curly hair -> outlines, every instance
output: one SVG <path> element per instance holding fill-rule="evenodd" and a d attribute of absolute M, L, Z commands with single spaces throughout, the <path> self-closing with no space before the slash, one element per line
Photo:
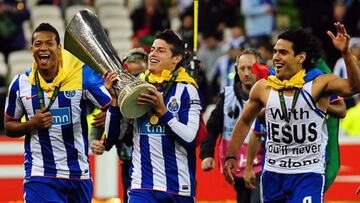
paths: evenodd
<path fill-rule="evenodd" d="M 303 67 L 307 71 L 315 67 L 316 62 L 317 62 L 321 55 L 322 46 L 320 40 L 309 32 L 303 29 L 298 29 L 296 30 L 287 30 L 282 33 L 278 36 L 278 39 L 282 39 L 287 40 L 293 43 L 293 48 L 295 56 L 296 55 L 302 52 L 306 52 L 306 57 L 303 63 Z"/>

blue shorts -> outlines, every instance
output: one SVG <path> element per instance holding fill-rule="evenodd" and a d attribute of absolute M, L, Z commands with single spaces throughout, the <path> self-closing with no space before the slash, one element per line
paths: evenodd
<path fill-rule="evenodd" d="M 24 180 L 24 198 L 25 202 L 30 203 L 52 202 L 54 203 L 71 202 L 82 203 L 86 203 L 91 202 L 93 189 L 92 180 L 73 180 L 56 178 L 38 177 L 31 177 Z"/>
<path fill-rule="evenodd" d="M 193 197 L 177 195 L 178 194 L 173 194 L 161 191 L 149 190 L 134 189 L 128 191 L 128 197 L 129 195 L 128 203 L 170 203 L 168 202 L 177 203 L 195 203 L 195 198 Z"/>
<path fill-rule="evenodd" d="M 267 171 L 263 171 L 261 179 L 262 189 L 262 194 L 264 203 L 289 203 L 293 202 L 300 203 L 322 203 L 323 201 L 325 178 L 324 174 L 313 173 L 291 174 L 281 174 Z"/>

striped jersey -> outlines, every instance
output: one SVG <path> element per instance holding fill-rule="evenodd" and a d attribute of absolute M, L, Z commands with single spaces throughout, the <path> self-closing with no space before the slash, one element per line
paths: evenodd
<path fill-rule="evenodd" d="M 76 72 L 76 83 L 80 83 L 72 90 L 67 89 L 66 92 L 60 88 L 59 93 L 54 103 L 49 110 L 52 115 L 52 124 L 50 128 L 36 130 L 25 136 L 25 157 L 24 161 L 26 177 L 35 176 L 41 176 L 63 178 L 86 179 L 91 178 L 89 165 L 88 152 L 88 128 L 86 118 L 86 107 L 90 102 L 99 108 L 105 108 L 109 103 L 111 98 L 104 86 L 101 77 L 85 64 L 83 67 Z M 27 120 L 31 119 L 40 108 L 39 100 L 37 94 L 37 90 L 36 86 L 31 84 L 28 79 L 31 69 L 25 73 L 17 75 L 10 84 L 9 91 L 6 101 L 5 112 L 7 117 L 20 120 L 24 114 Z M 48 94 L 44 91 L 45 106 L 48 106 L 49 100 Z"/>
<path fill-rule="evenodd" d="M 189 84 L 179 83 L 174 83 L 164 101 L 168 111 L 165 115 L 160 118 L 158 124 L 154 125 L 150 124 L 148 114 L 135 120 L 134 127 L 132 161 L 132 168 L 130 169 L 131 181 L 130 189 L 148 189 L 162 191 L 185 196 L 195 196 L 195 173 L 196 169 L 195 138 L 199 127 L 201 104 L 198 91 L 195 87 Z M 118 137 L 120 131 L 119 127 L 120 117 L 119 109 L 110 107 L 109 109 L 105 128 L 109 137 Z"/>

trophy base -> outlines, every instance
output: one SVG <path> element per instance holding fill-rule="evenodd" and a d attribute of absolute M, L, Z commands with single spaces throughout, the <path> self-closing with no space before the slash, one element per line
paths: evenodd
<path fill-rule="evenodd" d="M 146 105 L 139 105 L 136 100 L 140 93 L 147 92 L 148 88 L 152 88 L 156 89 L 154 86 L 148 83 L 138 84 L 130 90 L 128 89 L 127 93 L 121 98 L 123 99 L 118 98 L 118 105 L 122 114 L 125 118 L 134 119 L 142 116 L 149 111 L 150 111 L 150 106 Z"/>

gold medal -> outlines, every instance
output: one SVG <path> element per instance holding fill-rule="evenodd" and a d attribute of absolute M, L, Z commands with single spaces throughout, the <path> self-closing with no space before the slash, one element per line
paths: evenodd
<path fill-rule="evenodd" d="M 157 124 L 159 120 L 158 115 L 157 117 L 154 113 L 150 118 L 150 122 L 152 125 L 156 125 Z"/>

